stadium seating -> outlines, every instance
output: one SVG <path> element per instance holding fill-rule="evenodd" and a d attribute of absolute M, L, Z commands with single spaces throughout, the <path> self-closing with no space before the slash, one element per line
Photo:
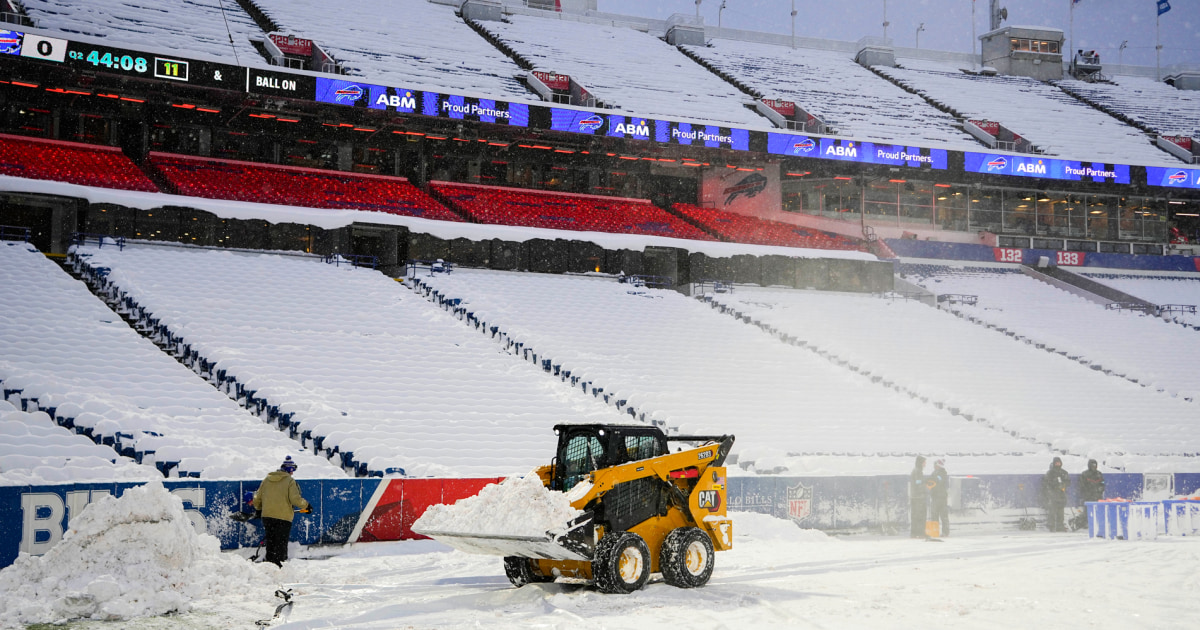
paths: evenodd
<path fill-rule="evenodd" d="M 1070 79 L 1057 82 L 1057 86 L 1097 107 L 1112 114 L 1125 117 L 1162 135 L 1176 135 L 1200 137 L 1200 96 L 1192 91 L 1180 90 L 1149 77 L 1112 77 L 1109 82 L 1088 82 Z"/>
<path fill-rule="evenodd" d="M 0 134 L 0 174 L 35 179 L 51 180 L 98 187 L 151 192 L 159 192 L 153 182 L 118 148 Z"/>
<path fill-rule="evenodd" d="M 734 292 L 711 296 L 713 301 L 736 308 L 745 317 L 795 337 L 837 361 L 847 361 L 862 373 L 895 383 L 917 395 L 1031 441 L 1046 442 L 1056 450 L 1091 454 L 1101 460 L 1120 455 L 1125 463 L 1143 465 L 1158 458 L 1186 460 L 1200 434 L 1194 403 L 1171 397 L 1080 364 L 918 302 L 826 292 L 806 292 L 745 287 Z M 1077 327 L 1096 337 L 1104 334 L 1080 303 L 1069 317 L 1065 308 L 1059 315 L 1060 328 Z M 1020 293 L 1012 293 L 1001 307 L 1008 311 L 1029 308 L 1029 304 L 1018 304 Z M 998 274 L 999 281 L 1038 283 L 1020 274 Z M 965 290 L 977 285 L 992 283 L 983 272 L 969 275 L 975 283 L 958 287 Z M 998 304 L 993 294 L 985 294 L 993 299 L 974 311 L 996 311 Z M 1125 322 L 1126 331 L 1138 327 L 1137 322 Z M 1048 312 L 1039 310 L 1038 317 L 1049 322 Z"/>
<path fill-rule="evenodd" d="M 253 417 L 134 331 L 82 284 L 26 243 L 0 241 L 0 379 L 10 401 L 20 399 L 23 412 L 44 411 L 61 425 L 89 438 L 109 455 L 119 453 L 146 466 L 150 473 L 177 476 L 205 477 L 267 474 L 288 454 L 298 457 L 307 476 L 341 475 L 324 460 L 300 453 L 295 443 Z M 54 451 L 46 451 L 47 462 L 56 462 Z"/>
<path fill-rule="evenodd" d="M 864 141 L 942 146 L 965 150 L 980 150 L 980 143 L 965 133 L 955 118 L 933 107 L 923 99 L 896 86 L 855 62 L 852 53 L 827 50 L 804 49 L 714 38 L 707 46 L 683 46 L 689 53 L 768 98 L 789 100 L 836 129 L 838 134 Z"/>
<path fill-rule="evenodd" d="M 411 476 L 486 476 L 526 472 L 541 464 L 554 447 L 553 424 L 566 421 L 617 422 L 622 415 L 578 392 L 549 387 L 540 369 L 502 352 L 490 337 L 450 317 L 387 276 L 369 270 L 323 264 L 320 259 L 271 255 L 231 255 L 226 252 L 131 245 L 122 250 L 88 248 L 88 265 L 106 269 L 115 290 L 136 300 L 138 312 L 173 334 L 194 369 L 262 412 L 309 448 L 357 475 L 380 475 L 401 470 Z"/>
<path fill-rule="evenodd" d="M 583 23 L 512 14 L 506 22 L 480 21 L 479 26 L 535 67 L 570 76 L 606 106 L 648 117 L 658 116 L 676 119 L 682 117 L 746 127 L 772 128 L 768 120 L 744 106 L 746 95 L 657 37 L 631 28 Z"/>
<path fill-rule="evenodd" d="M 1112 310 L 1019 272 L 1017 265 L 997 274 L 995 265 L 977 266 L 963 263 L 954 267 L 932 265 L 909 275 L 909 279 L 937 293 L 978 295 L 978 303 L 959 307 L 964 315 L 1089 365 L 1171 395 L 1200 401 L 1200 385 L 1195 378 L 1195 357 L 1200 355 L 1200 337 L 1193 330 L 1166 322 L 1157 317 L 1137 312 Z"/>
<path fill-rule="evenodd" d="M 885 386 L 875 384 L 807 350 L 786 345 L 754 328 L 673 291 L 634 287 L 610 279 L 460 270 L 420 280 L 447 299 L 461 299 L 476 315 L 570 375 L 570 383 L 596 395 L 625 402 L 649 420 L 685 434 L 737 433 L 739 465 L 759 471 L 810 470 L 826 457 L 853 457 L 856 466 L 902 470 L 911 463 L 909 452 L 953 452 L 997 461 L 1016 453 L 1038 453 L 1042 448 L 928 405 L 921 405 Z M 891 331 L 879 321 L 877 329 Z"/>
<path fill-rule="evenodd" d="M 255 5 L 285 32 L 315 41 L 353 75 L 366 76 L 370 82 L 397 87 L 444 90 L 501 99 L 529 99 L 533 95 L 516 77 L 522 68 L 477 33 L 456 14 L 458 3 L 433 3 L 426 0 L 358 0 L 337 5 L 335 19 L 330 19 L 328 3 L 317 0 L 255 0 Z"/>
<path fill-rule="evenodd" d="M 431 189 L 452 205 L 482 223 L 500 224 L 566 230 L 652 235 L 697 240 L 717 240 L 708 234 L 644 200 L 572 194 L 443 182 L 430 182 Z"/>
<path fill-rule="evenodd" d="M 21 0 L 24 11 L 40 28 L 87 36 L 113 42 L 135 43 L 151 50 L 176 50 L 202 54 L 229 64 L 269 67 L 268 63 L 255 49 L 250 40 L 265 38 L 264 34 L 237 2 L 220 3 L 209 0 L 156 0 L 153 4 L 137 2 L 110 2 L 103 0 Z"/>
<path fill-rule="evenodd" d="M 1153 145 L 1141 131 L 1085 104 L 1055 86 L 1026 77 L 1010 76 L 989 76 L 964 74 L 956 66 L 934 71 L 927 62 L 921 69 L 879 66 L 874 69 L 939 106 L 949 109 L 962 118 L 994 121 L 1025 138 L 1048 155 L 1122 164 L 1179 165 L 1179 161 Z"/>
<path fill-rule="evenodd" d="M 788 223 L 770 220 L 687 204 L 677 203 L 672 208 L 678 213 L 731 241 L 751 244 L 824 249 L 868 251 L 865 242 L 840 235 L 806 228 Z"/>
<path fill-rule="evenodd" d="M 313 169 L 203 158 L 154 152 L 150 154 L 151 161 L 184 195 L 209 198 L 297 206 L 375 211 L 449 221 L 462 221 L 460 217 L 442 206 L 404 178 L 322 171 Z"/>

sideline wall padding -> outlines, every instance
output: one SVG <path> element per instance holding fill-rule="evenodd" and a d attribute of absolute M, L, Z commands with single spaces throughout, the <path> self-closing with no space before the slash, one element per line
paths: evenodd
<path fill-rule="evenodd" d="M 477 494 L 482 488 L 500 478 L 448 479 L 359 478 L 355 479 L 298 479 L 302 494 L 314 505 L 312 514 L 296 514 L 291 540 L 306 545 L 395 540 L 419 538 L 410 528 L 430 505 L 449 503 Z M 796 522 L 800 527 L 825 530 L 902 530 L 908 519 L 907 475 L 849 477 L 729 477 L 728 510 L 764 513 Z M 121 482 L 0 487 L 0 569 L 13 563 L 19 552 L 43 554 L 67 532 L 68 521 L 88 504 L 109 495 L 118 496 L 138 483 Z M 243 494 L 257 489 L 260 479 L 239 481 L 169 480 L 162 482 L 167 489 L 181 498 L 193 525 L 219 538 L 223 549 L 258 546 L 264 536 L 260 521 L 238 522 L 228 517 L 241 510 Z M 1012 512 L 1039 508 L 1040 474 L 1020 475 L 952 476 L 951 510 L 960 514 L 987 515 L 985 527 L 1000 530 L 1009 526 Z M 1143 474 L 1108 472 L 1106 498 L 1141 499 Z M 1173 481 L 1175 495 L 1195 494 L 1200 488 L 1200 473 L 1175 473 Z M 1072 472 L 1067 505 L 1077 506 L 1078 473 Z"/>

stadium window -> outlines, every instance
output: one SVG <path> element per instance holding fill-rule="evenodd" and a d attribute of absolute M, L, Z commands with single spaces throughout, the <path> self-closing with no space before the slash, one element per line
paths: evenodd
<path fill-rule="evenodd" d="M 968 215 L 969 224 L 967 228 L 971 231 L 985 230 L 996 232 L 1000 232 L 1003 195 L 999 190 L 976 190 L 971 196 Z"/>
<path fill-rule="evenodd" d="M 912 223 L 933 223 L 933 216 L 934 188 L 931 182 L 910 181 L 899 185 L 899 200 L 901 221 Z"/>
<path fill-rule="evenodd" d="M 1067 212 L 1067 197 L 1064 193 L 1048 192 L 1042 192 L 1037 195 L 1036 201 L 1037 225 L 1036 232 L 1040 234 L 1061 237 L 1069 236 L 1069 216 Z"/>
<path fill-rule="evenodd" d="M 895 222 L 899 222 L 899 191 L 902 184 L 885 181 L 879 181 L 868 184 L 865 190 L 865 198 L 863 204 L 865 214 L 869 217 L 889 217 Z"/>
<path fill-rule="evenodd" d="M 935 222 L 944 229 L 956 231 L 965 231 L 967 227 L 967 213 L 969 197 L 969 191 L 966 187 L 942 185 L 934 188 L 934 204 Z"/>

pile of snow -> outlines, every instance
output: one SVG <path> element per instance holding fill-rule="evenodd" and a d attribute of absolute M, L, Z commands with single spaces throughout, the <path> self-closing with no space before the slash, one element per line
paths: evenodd
<path fill-rule="evenodd" d="M 547 489 L 534 471 L 522 477 L 511 477 L 498 484 L 491 484 L 483 488 L 476 496 L 463 499 L 452 505 L 436 505 L 428 508 L 412 527 L 416 533 L 441 532 L 518 536 L 543 536 L 547 531 L 560 529 L 583 512 L 571 506 L 571 495 Z"/>
<path fill-rule="evenodd" d="M 837 540 L 819 530 L 802 528 L 794 521 L 778 518 L 771 515 L 753 512 L 731 512 L 727 515 L 732 520 L 735 539 L 735 546 L 749 542 L 758 543 L 781 542 L 824 542 Z"/>
<path fill-rule="evenodd" d="M 217 538 L 196 532 L 184 511 L 181 499 L 167 491 L 159 480 L 126 490 L 119 499 L 109 496 L 88 506 L 73 522 L 61 542 L 40 558 L 22 553 L 14 564 L 0 571 L 0 628 L 20 628 L 25 624 L 56 623 L 73 619 L 124 620 L 190 610 L 195 601 L 241 597 L 261 590 L 260 601 L 270 601 L 273 587 L 264 574 L 239 556 L 221 554 Z"/>

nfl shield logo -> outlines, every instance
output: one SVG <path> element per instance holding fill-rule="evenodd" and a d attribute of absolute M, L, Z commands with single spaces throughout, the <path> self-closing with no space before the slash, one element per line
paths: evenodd
<path fill-rule="evenodd" d="M 813 488 L 799 483 L 797 486 L 787 488 L 788 510 L 788 517 L 800 523 L 810 517 L 813 497 Z"/>

